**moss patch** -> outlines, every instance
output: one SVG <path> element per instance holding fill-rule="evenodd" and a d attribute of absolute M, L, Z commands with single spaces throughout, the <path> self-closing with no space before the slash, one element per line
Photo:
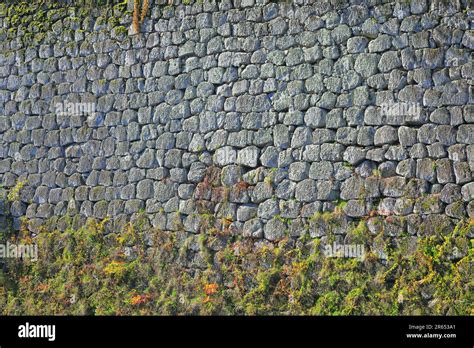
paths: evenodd
<path fill-rule="evenodd" d="M 472 315 L 474 287 L 472 266 L 473 256 L 473 242 L 467 237 L 473 227 L 473 220 L 461 222 L 446 237 L 432 236 L 418 239 L 408 254 L 409 239 L 396 245 L 397 241 L 381 235 L 376 237 L 387 255 L 387 260 L 383 262 L 369 246 L 364 259 L 328 258 L 321 252 L 321 239 L 310 240 L 307 236 L 296 239 L 287 238 L 278 243 L 261 242 L 257 243 L 234 236 L 227 236 L 216 243 L 216 237 L 204 232 L 196 235 L 179 232 L 167 232 L 151 229 L 144 223 L 129 224 L 122 233 L 105 233 L 106 220 L 99 222 L 91 220 L 79 229 L 68 228 L 65 232 L 43 230 L 34 240 L 24 231 L 18 235 L 9 237 L 12 242 L 37 243 L 39 250 L 39 261 L 8 260 L 0 291 L 0 313 L 5 314 L 94 314 L 98 315 L 213 314 L 290 314 L 335 315 L 369 314 L 398 315 L 413 314 Z M 349 234 L 357 241 L 364 242 L 367 228 L 361 223 Z"/>

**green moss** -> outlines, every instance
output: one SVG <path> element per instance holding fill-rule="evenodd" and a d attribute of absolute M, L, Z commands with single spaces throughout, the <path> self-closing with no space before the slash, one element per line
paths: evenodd
<path fill-rule="evenodd" d="M 17 182 L 13 188 L 11 188 L 7 196 L 7 201 L 10 202 L 14 202 L 19 200 L 21 191 L 26 184 L 28 182 L 24 181 L 21 181 L 21 180 Z"/>
<path fill-rule="evenodd" d="M 107 22 L 105 17 L 99 16 L 101 17 L 96 18 L 95 23 L 95 24 L 99 26 L 101 25 L 105 25 Z"/>
<path fill-rule="evenodd" d="M 0 28 L 0 40 L 2 40 L 2 41 L 6 39 L 8 35 L 8 33 L 6 29 L 4 28 Z"/>
<path fill-rule="evenodd" d="M 434 194 L 430 195 L 424 196 L 419 199 L 420 201 L 421 208 L 423 212 L 429 212 L 434 208 L 438 206 L 439 200 L 439 194 Z"/>
<path fill-rule="evenodd" d="M 81 8 L 79 8 L 78 13 L 79 17 L 82 18 L 87 18 L 87 15 L 89 11 L 90 10 L 84 7 Z"/>
<path fill-rule="evenodd" d="M 128 0 L 124 0 L 124 1 L 119 3 L 113 6 L 114 10 L 116 10 L 120 12 L 125 12 L 127 10 L 127 6 Z"/>
<path fill-rule="evenodd" d="M 343 167 L 347 168 L 351 170 L 355 169 L 354 168 L 352 164 L 347 161 L 344 161 L 343 163 Z"/>
<path fill-rule="evenodd" d="M 115 33 L 118 35 L 127 35 L 128 31 L 126 27 L 124 26 L 116 26 L 114 29 Z"/>
<path fill-rule="evenodd" d="M 111 29 L 119 25 L 119 21 L 118 19 L 113 17 L 114 18 L 109 18 L 107 22 L 110 29 Z"/>
<path fill-rule="evenodd" d="M 381 177 L 382 173 L 381 174 L 381 170 L 377 169 L 373 169 L 372 172 L 372 176 L 377 177 Z"/>
<path fill-rule="evenodd" d="M 99 87 L 103 87 L 107 84 L 107 80 L 103 79 L 101 79 L 97 80 L 97 82 Z"/>
<path fill-rule="evenodd" d="M 46 13 L 47 21 L 49 22 L 53 22 L 59 19 L 59 11 L 56 9 L 51 9 Z"/>
<path fill-rule="evenodd" d="M 366 224 L 364 220 L 360 220 L 356 227 L 347 232 L 349 233 L 346 235 L 351 238 L 351 242 L 354 243 L 363 243 L 367 242 L 369 236 L 369 232 Z"/>
<path fill-rule="evenodd" d="M 473 220 L 463 221 L 446 236 L 433 236 L 422 238 L 407 252 L 408 235 L 396 246 L 382 234 L 372 238 L 385 250 L 387 261 L 382 263 L 370 249 L 365 259 L 327 258 L 320 252 L 320 239 L 308 240 L 307 236 L 299 239 L 300 247 L 294 248 L 290 239 L 256 248 L 251 241 L 234 236 L 226 239 L 224 244 L 215 243 L 221 238 L 204 233 L 197 236 L 190 234 L 181 243 L 174 233 L 151 229 L 140 223 L 127 225 L 121 233 L 104 233 L 109 220 L 99 221 L 90 220 L 78 229 L 68 228 L 64 232 L 45 230 L 35 238 L 41 257 L 37 262 L 15 260 L 8 262 L 8 274 L 4 274 L 0 291 L 0 313 L 5 314 L 275 314 L 347 315 L 372 314 L 394 315 L 399 314 L 452 314 L 471 315 L 474 301 L 472 291 L 474 284 L 472 280 L 473 243 L 468 237 L 473 227 Z M 361 222 L 348 233 L 353 239 L 359 237 L 372 246 L 365 224 Z M 26 232 L 21 232 L 17 240 L 32 242 Z M 198 273 L 190 272 L 188 267 L 201 268 Z M 199 250 L 193 246 L 197 241 Z"/>
<path fill-rule="evenodd" d="M 16 14 L 11 17 L 10 18 L 10 25 L 13 26 L 17 27 L 19 25 L 21 17 L 17 14 Z"/>
<path fill-rule="evenodd" d="M 40 33 L 35 34 L 33 38 L 33 43 L 37 45 L 38 45 L 44 41 L 46 37 L 46 34 L 44 32 L 40 32 Z"/>
<path fill-rule="evenodd" d="M 30 33 L 36 33 L 40 32 L 44 30 L 44 23 L 40 22 L 41 21 L 33 20 L 35 21 L 31 21 L 28 26 L 28 29 Z"/>
<path fill-rule="evenodd" d="M 8 8 L 6 4 L 2 3 L 0 3 L 0 17 L 6 17 L 8 13 Z"/>

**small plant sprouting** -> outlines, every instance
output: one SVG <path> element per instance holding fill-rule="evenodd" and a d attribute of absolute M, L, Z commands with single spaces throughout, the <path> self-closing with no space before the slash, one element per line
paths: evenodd
<path fill-rule="evenodd" d="M 381 177 L 382 175 L 382 173 L 380 169 L 373 169 L 372 172 L 372 176 L 377 177 Z"/>
<path fill-rule="evenodd" d="M 18 181 L 12 189 L 11 187 L 11 189 L 7 195 L 7 201 L 10 202 L 14 202 L 19 200 L 21 191 L 26 184 L 27 182 L 26 180 L 24 181 Z"/>

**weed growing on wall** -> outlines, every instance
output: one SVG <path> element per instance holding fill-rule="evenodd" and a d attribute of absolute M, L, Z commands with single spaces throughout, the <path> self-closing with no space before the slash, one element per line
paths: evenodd
<path fill-rule="evenodd" d="M 414 246 L 409 244 L 410 236 L 394 240 L 383 235 L 369 236 L 362 223 L 349 233 L 359 242 L 366 242 L 367 250 L 364 259 L 348 258 L 327 258 L 322 251 L 322 238 L 311 239 L 306 235 L 296 239 L 285 239 L 277 243 L 255 242 L 237 237 L 221 237 L 222 248 L 215 248 L 215 237 L 205 233 L 190 235 L 154 230 L 141 230 L 138 223 L 128 225 L 122 233 L 105 233 L 106 220 L 98 222 L 91 219 L 80 229 L 67 228 L 65 232 L 42 230 L 35 239 L 39 249 L 39 259 L 35 262 L 28 260 L 7 260 L 7 281 L 0 288 L 0 310 L 2 314 L 84 314 L 107 315 L 235 314 L 252 315 L 274 314 L 293 315 L 422 315 L 472 315 L 474 286 L 472 265 L 473 259 L 473 243 L 468 237 L 474 227 L 473 219 L 459 223 L 447 236 L 422 236 Z M 32 242 L 29 233 L 25 230 L 11 239 L 19 243 Z M 383 261 L 370 245 L 377 240 L 388 257 Z"/>

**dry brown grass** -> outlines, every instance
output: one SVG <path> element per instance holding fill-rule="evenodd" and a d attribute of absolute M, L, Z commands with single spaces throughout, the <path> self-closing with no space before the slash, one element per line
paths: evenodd
<path fill-rule="evenodd" d="M 139 0 L 134 0 L 133 21 L 132 19 L 132 23 L 133 27 L 135 33 L 139 33 L 140 29 L 139 12 Z"/>
<path fill-rule="evenodd" d="M 144 20 L 148 11 L 149 7 L 149 0 L 144 0 L 142 6 L 141 14 L 140 23 L 143 23 Z"/>

